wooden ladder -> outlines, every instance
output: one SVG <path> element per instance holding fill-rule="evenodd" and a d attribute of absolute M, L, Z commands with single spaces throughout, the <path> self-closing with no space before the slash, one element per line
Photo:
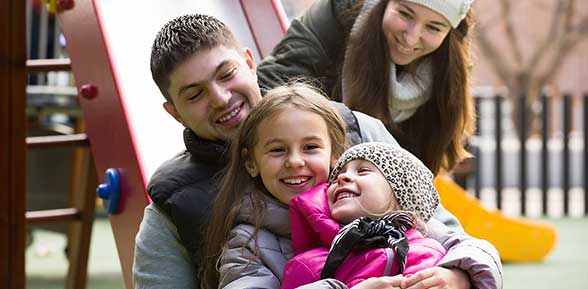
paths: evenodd
<path fill-rule="evenodd" d="M 25 5 L 19 0 L 8 0 L 0 12 L 0 49 L 3 58 L 0 70 L 0 287 L 10 289 L 24 289 L 26 282 L 24 265 L 25 237 L 25 225 L 69 222 L 68 239 L 68 254 L 69 266 L 65 288 L 86 288 L 87 268 L 91 235 L 95 211 L 97 179 L 94 162 L 89 149 L 89 142 L 85 133 L 71 135 L 26 137 L 25 109 L 26 105 L 26 74 L 53 71 L 70 71 L 71 67 L 69 59 L 26 60 L 26 26 L 24 21 Z M 25 158 L 26 150 L 37 150 L 58 147 L 72 147 L 73 155 L 69 207 L 58 209 L 25 212 Z"/>

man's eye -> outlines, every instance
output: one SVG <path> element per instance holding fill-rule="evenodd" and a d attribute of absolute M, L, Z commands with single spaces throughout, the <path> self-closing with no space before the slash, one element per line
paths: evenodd
<path fill-rule="evenodd" d="M 233 68 L 231 69 L 224 74 L 222 75 L 221 79 L 224 80 L 229 80 L 236 74 L 237 70 L 237 68 Z"/>
<path fill-rule="evenodd" d="M 197 99 L 202 95 L 202 91 L 199 91 L 191 95 L 187 98 L 189 101 L 193 101 Z"/>

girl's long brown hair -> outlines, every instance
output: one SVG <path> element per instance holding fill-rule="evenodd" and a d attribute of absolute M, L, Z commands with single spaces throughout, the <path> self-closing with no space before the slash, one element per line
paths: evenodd
<path fill-rule="evenodd" d="M 253 221 L 255 228 L 254 236 L 260 228 L 265 206 L 263 194 L 269 194 L 264 187 L 259 176 L 252 178 L 245 169 L 245 162 L 253 157 L 251 153 L 257 141 L 257 129 L 261 122 L 275 113 L 286 112 L 293 108 L 316 113 L 325 121 L 332 145 L 331 150 L 332 157 L 336 158 L 342 154 L 346 148 L 346 126 L 342 118 L 328 100 L 317 90 L 305 84 L 298 83 L 275 88 L 267 92 L 263 99 L 253 108 L 248 116 L 244 121 L 231 145 L 231 158 L 222 181 L 221 188 L 213 206 L 207 231 L 203 259 L 203 270 L 201 274 L 201 288 L 217 288 L 219 283 L 219 275 L 217 264 L 225 244 L 241 207 L 241 203 L 245 195 L 249 193 L 249 198 L 253 206 Z"/>
<path fill-rule="evenodd" d="M 351 45 L 346 59 L 348 67 L 354 67 L 352 72 L 342 71 L 339 83 L 344 77 L 346 88 L 345 102 L 351 109 L 363 112 L 380 119 L 398 138 L 410 140 L 412 148 L 407 148 L 415 153 L 434 174 L 438 174 L 442 169 L 448 171 L 470 154 L 464 149 L 464 141 L 472 134 L 475 127 L 475 115 L 472 98 L 469 92 L 469 41 L 468 33 L 472 27 L 473 19 L 471 10 L 457 27 L 449 32 L 439 48 L 427 56 L 432 59 L 433 79 L 431 89 L 432 97 L 409 119 L 397 124 L 392 121 L 389 109 L 389 62 L 382 59 L 390 59 L 385 37 L 381 25 L 386 6 L 388 1 L 384 0 L 372 9 L 365 23 L 356 34 L 357 38 L 347 40 Z M 355 10 L 362 5 L 364 1 L 358 1 Z M 408 67 L 402 73 L 410 73 Z M 356 11 L 348 15 L 358 15 Z"/>

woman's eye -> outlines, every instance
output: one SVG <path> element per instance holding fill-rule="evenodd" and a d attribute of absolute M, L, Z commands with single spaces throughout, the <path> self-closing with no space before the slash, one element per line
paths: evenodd
<path fill-rule="evenodd" d="M 401 10 L 400 12 L 399 10 L 399 14 L 404 18 L 410 19 L 411 17 L 411 15 L 407 12 Z"/>
<path fill-rule="evenodd" d="M 437 32 L 441 32 L 441 29 L 436 26 L 432 25 L 429 25 L 427 26 L 430 31 Z"/>

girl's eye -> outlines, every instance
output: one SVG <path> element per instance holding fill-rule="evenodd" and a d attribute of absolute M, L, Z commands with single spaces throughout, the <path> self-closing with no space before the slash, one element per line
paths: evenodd
<path fill-rule="evenodd" d="M 306 151 L 307 150 L 311 150 L 315 149 L 320 148 L 320 146 L 315 144 L 309 144 L 305 146 Z"/>
<path fill-rule="evenodd" d="M 371 169 L 367 167 L 360 167 L 358 170 L 359 173 L 362 173 L 371 172 Z"/>
<path fill-rule="evenodd" d="M 277 153 L 285 151 L 284 150 L 284 148 L 280 147 L 276 147 L 272 148 L 268 151 L 272 153 Z"/>

